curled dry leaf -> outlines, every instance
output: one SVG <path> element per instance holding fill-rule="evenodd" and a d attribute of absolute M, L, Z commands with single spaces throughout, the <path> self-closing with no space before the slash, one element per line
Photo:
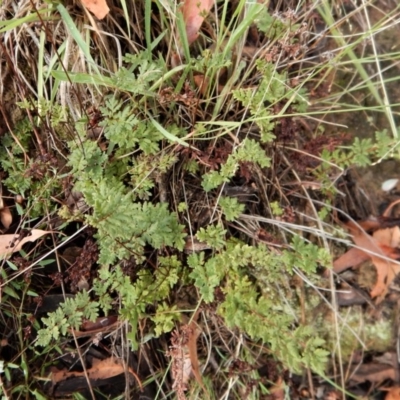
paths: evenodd
<path fill-rule="evenodd" d="M 340 273 L 345 270 L 351 267 L 356 267 L 365 261 L 369 260 L 369 256 L 363 251 L 357 248 L 352 248 L 334 261 L 333 265 L 333 269 L 336 273 Z"/>
<path fill-rule="evenodd" d="M 205 18 L 212 7 L 215 1 L 216 0 L 185 0 L 181 9 L 186 29 L 187 38 L 189 45 L 195 41 L 198 37 L 200 28 Z"/>
<path fill-rule="evenodd" d="M 32 242 L 45 235 L 51 233 L 51 231 L 47 231 L 35 229 L 32 229 L 27 236 L 23 236 L 16 234 L 0 235 L 0 257 L 8 256 L 15 252 L 19 251 L 26 242 Z"/>
<path fill-rule="evenodd" d="M 286 398 L 285 387 L 285 383 L 284 381 L 280 376 L 277 381 L 269 391 L 270 391 L 270 399 L 273 400 L 283 400 Z"/>
<path fill-rule="evenodd" d="M 199 312 L 198 310 L 190 323 L 182 326 L 180 331 L 176 330 L 172 332 L 171 344 L 169 354 L 172 359 L 172 365 L 173 389 L 176 393 L 178 399 L 182 400 L 186 399 L 185 393 L 190 377 L 193 375 L 198 383 L 204 391 L 205 398 L 210 398 L 201 376 L 197 351 L 197 339 L 200 333 L 200 330 L 196 322 Z"/>
<path fill-rule="evenodd" d="M 4 228 L 8 229 L 10 226 L 12 222 L 12 215 L 10 210 L 6 205 L 5 207 L 4 202 L 2 196 L 2 185 L 0 181 L 0 220 Z"/>
<path fill-rule="evenodd" d="M 200 93 L 205 97 L 210 89 L 210 79 L 204 75 L 195 75 L 193 78 L 194 82 Z M 221 93 L 224 88 L 224 86 L 220 84 L 217 84 L 216 87 L 217 93 Z"/>
<path fill-rule="evenodd" d="M 197 347 L 197 339 L 201 332 L 196 322 L 198 315 L 198 310 L 189 325 L 190 331 L 188 342 L 188 351 L 191 364 L 192 368 L 192 372 L 197 382 L 201 386 L 205 393 L 208 393 L 203 383 L 200 371 L 198 356 Z"/>
<path fill-rule="evenodd" d="M 3 226 L 7 229 L 9 228 L 12 222 L 12 215 L 10 209 L 7 207 L 5 207 L 0 210 L 0 219 Z"/>
<path fill-rule="evenodd" d="M 106 317 L 98 317 L 95 322 L 89 321 L 85 321 L 87 322 L 82 323 L 81 329 L 84 331 L 96 331 L 99 329 L 103 329 L 110 326 L 115 324 L 116 321 L 117 323 L 118 317 L 116 316 L 110 316 Z"/>
<path fill-rule="evenodd" d="M 82 0 L 82 4 L 99 19 L 103 19 L 109 12 L 110 11 L 108 6 L 106 2 L 106 0 Z"/>

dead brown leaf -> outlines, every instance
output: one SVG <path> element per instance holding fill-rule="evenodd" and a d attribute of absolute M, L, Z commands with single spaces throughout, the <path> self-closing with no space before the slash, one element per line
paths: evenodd
<path fill-rule="evenodd" d="M 120 325 L 122 321 L 119 321 L 117 316 L 110 316 L 106 317 L 101 317 L 97 318 L 95 322 L 88 321 L 84 322 L 81 327 L 80 331 L 71 329 L 71 333 L 72 333 L 77 337 L 82 337 L 93 336 L 100 333 L 104 334 L 116 330 Z"/>
<path fill-rule="evenodd" d="M 51 231 L 47 231 L 36 229 L 32 229 L 27 236 L 23 236 L 20 240 L 21 235 L 16 234 L 12 234 L 0 235 L 0 256 L 8 256 L 15 252 L 19 251 L 26 242 L 32 242 L 45 235 L 51 233 Z"/>
<path fill-rule="evenodd" d="M 206 389 L 203 383 L 200 371 L 199 364 L 197 349 L 197 340 L 200 333 L 200 329 L 198 327 L 197 323 L 196 323 L 198 315 L 198 310 L 189 325 L 190 329 L 187 346 L 192 368 L 192 372 L 196 380 L 203 390 L 207 393 Z"/>
<path fill-rule="evenodd" d="M 388 291 L 388 287 L 400 271 L 400 265 L 396 262 L 391 262 L 378 257 L 372 257 L 371 259 L 373 263 L 377 270 L 377 280 L 375 285 L 372 289 L 370 293 L 372 298 L 379 297 L 378 301 L 382 301 Z"/>
<path fill-rule="evenodd" d="M 189 381 L 192 369 L 191 363 L 187 348 L 189 327 L 185 324 L 180 333 L 177 329 L 172 332 L 171 337 L 171 344 L 169 348 L 169 355 L 172 360 L 171 372 L 173 381 L 172 389 L 174 390 L 178 400 L 186 400 L 185 392 L 188 388 L 187 386 Z"/>
<path fill-rule="evenodd" d="M 125 373 L 125 368 L 133 375 L 137 381 L 142 390 L 142 385 L 136 373 L 130 367 L 126 367 L 121 359 L 111 357 L 103 360 L 94 359 L 91 368 L 87 369 L 87 377 L 91 380 L 104 380 Z M 75 377 L 86 376 L 84 371 L 81 372 L 69 371 L 67 369 L 61 370 L 55 370 L 54 368 L 51 374 L 51 378 L 53 386 L 62 381 Z"/>
<path fill-rule="evenodd" d="M 399 257 L 400 253 L 398 249 L 400 242 L 400 230 L 398 226 L 389 228 L 379 229 L 384 224 L 377 219 L 370 219 L 357 223 L 352 221 L 345 224 L 346 228 L 351 232 L 353 241 L 359 248 L 357 249 L 353 248 L 333 262 L 333 270 L 338 273 L 348 268 L 357 266 L 369 258 L 377 269 L 377 281 L 370 294 L 372 298 L 378 297 L 379 301 L 383 299 L 387 292 L 389 285 L 400 271 L 400 264 L 396 261 Z M 366 230 L 373 231 L 372 235 L 368 234 Z M 385 220 L 386 227 L 389 222 Z"/>
<path fill-rule="evenodd" d="M 207 244 L 198 240 L 196 237 L 189 237 L 189 235 L 186 239 L 184 249 L 185 253 L 189 254 L 194 252 L 198 252 L 202 251 L 206 249 L 210 249 L 211 247 Z"/>
<path fill-rule="evenodd" d="M 82 0 L 82 4 L 92 13 L 99 19 L 103 19 L 109 12 L 110 10 L 106 2 L 106 0 Z"/>
<path fill-rule="evenodd" d="M 362 230 L 358 230 L 357 234 L 353 234 L 353 240 L 359 247 L 368 251 L 376 253 L 378 255 L 367 254 L 376 268 L 377 272 L 377 280 L 375 285 L 372 289 L 370 294 L 372 298 L 379 297 L 383 298 L 388 290 L 388 287 L 400 270 L 400 266 L 397 262 L 388 260 L 387 258 L 396 258 L 396 251 L 390 245 L 392 236 L 389 231 L 396 228 L 390 228 L 383 230 L 378 230 L 373 233 L 372 237 Z"/>
<path fill-rule="evenodd" d="M 363 262 L 368 260 L 369 256 L 363 251 L 356 248 L 352 248 L 349 250 L 333 262 L 333 269 L 337 274 L 351 267 L 356 267 Z"/>
<path fill-rule="evenodd" d="M 280 376 L 277 381 L 273 386 L 273 387 L 269 389 L 270 394 L 269 398 L 271 399 L 269 400 L 283 400 L 286 398 L 285 387 L 285 383 L 284 381 Z"/>
<path fill-rule="evenodd" d="M 387 379 L 395 380 L 396 375 L 396 371 L 392 365 L 384 364 L 373 362 L 374 363 L 364 364 L 357 368 L 356 373 L 351 376 L 351 380 L 358 383 L 368 381 L 376 383 L 382 382 Z"/>
<path fill-rule="evenodd" d="M 199 31 L 204 20 L 210 10 L 214 4 L 216 0 L 184 0 L 181 10 L 185 24 L 186 30 L 187 38 L 189 45 L 195 41 L 199 35 Z"/>
<path fill-rule="evenodd" d="M 4 205 L 4 202 L 2 196 L 2 185 L 0 181 L 0 220 L 3 226 L 7 229 L 8 229 L 12 222 L 12 215 L 9 208 Z"/>
<path fill-rule="evenodd" d="M 400 387 L 398 386 L 396 386 L 389 389 L 388 392 L 385 397 L 385 400 L 400 400 Z"/>
<path fill-rule="evenodd" d="M 396 227 L 384 229 L 380 229 L 374 232 L 373 235 L 374 238 L 377 242 L 389 247 L 394 248 L 400 247 L 400 229 L 398 226 L 394 226 Z"/>
<path fill-rule="evenodd" d="M 209 78 L 203 75 L 195 75 L 193 78 L 194 82 L 200 93 L 205 97 L 210 89 L 209 87 L 211 82 Z M 220 84 L 217 84 L 216 87 L 217 93 L 221 93 L 224 88 L 224 86 Z"/>
<path fill-rule="evenodd" d="M 9 228 L 12 222 L 12 215 L 10 209 L 7 207 L 3 207 L 0 211 L 0 219 L 3 226 L 7 229 Z"/>

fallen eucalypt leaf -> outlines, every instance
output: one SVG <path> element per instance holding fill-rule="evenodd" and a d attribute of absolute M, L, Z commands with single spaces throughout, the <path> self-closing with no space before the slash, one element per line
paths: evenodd
<path fill-rule="evenodd" d="M 371 217 L 365 220 L 356 222 L 352 220 L 345 223 L 344 226 L 349 232 L 353 241 L 356 246 L 350 249 L 345 253 L 334 261 L 333 266 L 333 272 L 340 273 L 349 268 L 355 268 L 361 265 L 365 261 L 370 260 L 376 268 L 377 276 L 376 283 L 370 292 L 371 298 L 376 298 L 378 302 L 383 300 L 391 283 L 400 271 L 400 220 L 390 216 L 394 206 L 398 204 L 400 200 L 397 200 L 388 206 L 382 216 L 378 217 Z"/>
<path fill-rule="evenodd" d="M 27 233 L 19 234 L 10 234 L 0 235 L 0 257 L 4 259 L 8 257 L 14 253 L 19 251 L 23 248 L 21 247 L 28 242 L 32 242 L 47 234 L 51 233 L 51 231 L 46 231 L 37 229 L 33 229 Z"/>

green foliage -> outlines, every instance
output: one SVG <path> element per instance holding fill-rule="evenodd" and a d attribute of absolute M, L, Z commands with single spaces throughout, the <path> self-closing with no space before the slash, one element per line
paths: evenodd
<path fill-rule="evenodd" d="M 332 165 L 336 165 L 340 168 L 344 169 L 354 165 L 362 167 L 368 166 L 373 162 L 380 159 L 385 156 L 389 156 L 395 149 L 398 144 L 394 138 L 389 136 L 386 129 L 375 132 L 375 142 L 370 138 L 361 138 L 356 137 L 350 146 L 338 148 L 332 151 L 325 149 L 324 148 L 321 154 L 322 163 L 315 171 L 316 176 L 323 181 L 323 178 L 332 167 Z"/>
<path fill-rule="evenodd" d="M 191 254 L 188 258 L 188 264 L 193 270 L 190 274 L 190 278 L 193 279 L 196 286 L 199 290 L 202 297 L 205 302 L 209 302 L 213 301 L 214 297 L 214 290 L 220 282 L 223 276 L 223 269 L 219 263 L 218 265 L 219 257 L 212 258 L 205 263 L 204 260 L 204 253 L 200 253 L 200 255 L 195 254 Z"/>
<path fill-rule="evenodd" d="M 184 245 L 182 227 L 178 222 L 176 214 L 169 212 L 165 203 L 158 203 L 154 205 L 150 203 L 136 203 L 132 201 L 132 193 L 127 191 L 123 184 L 114 180 L 103 179 L 90 183 L 80 184 L 79 188 L 83 194 L 88 205 L 93 208 L 93 214 L 86 217 L 87 222 L 98 229 L 97 237 L 100 248 L 100 256 L 99 263 L 107 265 L 112 264 L 119 259 L 128 258 L 134 254 L 138 261 L 143 261 L 143 246 L 147 243 L 158 249 L 164 246 L 173 246 L 182 250 Z"/>
<path fill-rule="evenodd" d="M 326 250 L 306 241 L 299 236 L 294 236 L 292 243 L 293 251 L 289 252 L 288 251 L 284 252 L 284 261 L 287 266 L 287 271 L 291 273 L 293 268 L 298 268 L 310 274 L 315 273 L 318 265 L 328 267 L 331 263 L 331 258 L 329 254 Z"/>
<path fill-rule="evenodd" d="M 151 318 L 155 324 L 155 331 L 158 336 L 165 332 L 169 332 L 173 327 L 174 322 L 181 319 L 175 306 L 169 307 L 165 301 L 171 290 L 178 281 L 180 271 L 182 267 L 180 261 L 174 256 L 170 257 L 160 257 L 158 268 L 154 271 L 140 270 L 136 281 L 132 281 L 118 266 L 111 270 L 104 266 L 99 272 L 99 278 L 93 283 L 93 291 L 98 301 L 91 301 L 87 291 L 79 292 L 73 299 L 69 298 L 54 312 L 48 314 L 48 318 L 41 318 L 45 327 L 39 330 L 36 345 L 47 346 L 52 339 L 57 340 L 61 335 L 65 336 L 69 327 L 78 330 L 84 318 L 93 321 L 98 317 L 100 308 L 106 314 L 111 308 L 112 300 L 111 295 L 115 294 L 119 297 L 122 307 L 120 311 L 121 317 L 129 321 L 132 329 L 130 339 L 134 348 L 138 346 L 136 334 L 139 320 L 147 315 L 147 307 L 161 300 L 156 312 Z"/>
<path fill-rule="evenodd" d="M 151 196 L 151 190 L 160 179 L 163 179 L 163 175 L 177 162 L 177 158 L 175 155 L 166 153 L 161 153 L 158 155 L 148 155 L 142 154 L 136 157 L 136 158 L 133 162 L 133 167 L 129 169 L 129 174 L 131 177 L 131 184 L 133 188 L 133 197 L 143 200 L 148 200 Z"/>
<path fill-rule="evenodd" d="M 35 382 L 31 387 L 25 352 L 37 355 L 53 360 L 49 351 L 66 349 L 59 344 L 86 321 L 116 313 L 129 327 L 128 338 L 135 350 L 147 337 L 159 337 L 186 320 L 181 300 L 189 300 L 191 308 L 219 314 L 215 319 L 233 332 L 232 339 L 242 334 L 247 344 L 239 351 L 257 353 L 245 375 L 250 379 L 228 389 L 232 398 L 262 389 L 255 397 L 268 394 L 263 380 L 254 380 L 256 362 L 273 356 L 291 370 L 303 374 L 305 366 L 322 375 L 328 358 L 327 343 L 333 339 L 349 354 L 360 347 L 353 332 L 359 327 L 360 315 L 341 315 L 346 324 L 340 327 L 340 339 L 331 319 L 314 315 L 318 303 L 313 284 L 322 284 L 316 268 L 331 266 L 330 254 L 313 243 L 312 233 L 304 237 L 285 231 L 285 244 L 268 247 L 262 243 L 262 232 L 275 238 L 279 235 L 279 218 L 269 225 L 271 218 L 286 215 L 280 204 L 298 206 L 293 178 L 304 187 L 315 179 L 322 187 L 322 195 L 313 190 L 308 193 L 325 205 L 318 208 L 318 217 L 329 225 L 338 173 L 355 165 L 364 166 L 394 153 L 399 144 L 384 130 L 376 133 L 375 139 L 356 138 L 353 143 L 329 151 L 334 140 L 319 154 L 311 145 L 313 158 L 321 164 L 316 168 L 296 169 L 289 164 L 304 150 L 307 137 L 299 137 L 284 125 L 296 117 L 307 126 L 307 86 L 317 95 L 324 90 L 325 71 L 300 58 L 306 47 L 318 54 L 324 38 L 316 31 L 309 35 L 313 24 L 299 24 L 303 15 L 323 14 L 324 7 L 270 14 L 271 7 L 250 2 L 220 2 L 206 24 L 190 52 L 199 56 L 191 59 L 187 43 L 176 41 L 175 21 L 184 32 L 184 22 L 174 18 L 169 2 L 147 2 L 136 10 L 146 30 L 142 33 L 140 23 L 127 36 L 129 44 L 119 35 L 118 51 L 133 45 L 137 54 L 117 58 L 122 66 L 90 44 L 90 35 L 82 36 L 65 9 L 57 7 L 79 52 L 71 52 L 61 44 L 60 51 L 65 63 L 45 53 L 45 36 L 40 38 L 40 52 L 45 58 L 31 64 L 38 67 L 33 76 L 21 63 L 9 72 L 25 77 L 19 105 L 31 117 L 15 125 L 11 114 L 12 131 L 0 137 L 1 184 L 5 187 L 4 201 L 13 213 L 13 227 L 48 223 L 57 246 L 65 235 L 58 216 L 92 228 L 100 253 L 97 265 L 93 266 L 90 292 L 80 292 L 42 319 L 27 319 L 38 332 L 35 348 L 30 346 L 29 329 L 13 329 L 20 341 L 13 362 L 0 362 L 10 394 L 43 399 Z M 28 288 L 29 268 L 7 259 L 1 269 L 4 317 L 25 318 L 24 297 L 42 295 L 40 290 Z M 390 326 L 379 322 L 372 328 L 368 325 L 359 335 L 364 342 L 381 339 L 374 351 L 384 352 L 391 341 Z M 228 183 L 250 187 L 264 204 L 247 204 L 236 198 L 221 196 L 221 185 Z M 383 104 L 376 85 L 364 75 L 361 84 L 348 89 L 354 100 L 357 88 L 368 85 L 378 101 L 376 110 L 390 112 Z M 246 32 L 250 27 L 260 32 L 261 51 L 251 55 L 254 46 L 247 47 Z M 352 43 L 343 51 L 335 52 L 335 64 L 344 54 L 346 60 L 338 71 L 352 70 Z M 21 251 L 24 261 L 39 260 L 50 239 L 35 248 L 35 254 Z M 70 116 L 68 110 L 44 97 L 80 102 Z M 194 234 L 207 250 L 198 253 L 187 244 Z M 11 385 L 11 376 L 24 375 L 28 389 Z M 314 99 L 311 117 L 318 121 L 325 111 Z M 228 363 L 233 353 L 217 346 L 218 360 Z M 82 53 L 90 63 L 84 66 L 67 56 Z M 24 195 L 23 203 L 13 205 L 8 192 Z M 89 117 L 89 103 L 99 108 L 99 119 Z M 71 190 L 80 196 L 79 207 L 69 202 Z M 79 64 L 86 73 L 61 70 Z M 61 81 L 68 81 L 67 93 L 57 93 Z M 38 87 L 32 90 L 30 74 L 38 80 Z M 208 207 L 214 211 L 201 216 L 196 212 Z M 341 103 L 329 104 L 332 113 L 337 112 Z M 183 52 L 175 46 L 184 48 L 185 57 L 178 61 L 174 57 Z M 329 92 L 328 103 L 341 97 Z M 32 18 L 22 14 L 18 25 Z M 245 220 L 243 213 L 261 214 Z M 5 106 L 5 121 L 13 107 Z M 355 71 L 366 63 L 357 61 Z M 308 278 L 299 285 L 301 273 Z M 154 33 L 151 28 L 152 20 L 157 22 Z M 313 62 L 324 57 L 310 56 Z M 124 14 L 130 14 L 122 1 Z M 198 78 L 206 77 L 200 87 Z M 336 23 L 326 27 L 335 30 Z M 331 37 L 340 37 L 338 30 Z"/>
<path fill-rule="evenodd" d="M 284 211 L 280 206 L 278 202 L 276 201 L 272 202 L 271 201 L 270 205 L 272 212 L 273 215 L 275 216 L 279 216 L 283 215 Z"/>
<path fill-rule="evenodd" d="M 223 227 L 219 225 L 209 225 L 206 229 L 200 228 L 196 235 L 199 240 L 206 243 L 211 247 L 218 250 L 224 247 L 226 239 L 225 235 L 227 231 Z"/>
<path fill-rule="evenodd" d="M 194 70 L 199 71 L 205 73 L 208 77 L 213 75 L 221 70 L 222 68 L 231 66 L 232 62 L 230 58 L 229 60 L 224 54 L 220 52 L 216 53 L 208 49 L 202 52 L 201 57 L 193 61 L 193 66 Z"/>
<path fill-rule="evenodd" d="M 260 139 L 262 143 L 271 143 L 275 138 L 273 131 L 276 123 L 272 120 L 275 118 L 274 113 L 271 107 L 275 104 L 284 101 L 290 101 L 293 109 L 299 112 L 304 112 L 307 106 L 307 97 L 306 92 L 302 89 L 290 89 L 287 83 L 287 72 L 278 72 L 275 65 L 262 60 L 257 60 L 257 68 L 262 77 L 261 82 L 257 85 L 255 89 L 241 88 L 233 91 L 234 98 L 242 102 L 245 107 L 249 109 L 253 119 L 260 129 Z"/>
<path fill-rule="evenodd" d="M 59 340 L 60 335 L 65 336 L 69 327 L 71 327 L 78 330 L 84 318 L 93 322 L 97 317 L 99 304 L 91 300 L 89 295 L 86 291 L 78 292 L 74 299 L 66 298 L 65 302 L 60 304 L 60 307 L 55 312 L 49 313 L 47 318 L 42 318 L 42 323 L 47 327 L 39 330 L 37 340 L 35 344 L 38 346 L 46 346 L 53 340 Z"/>
<path fill-rule="evenodd" d="M 259 30 L 268 34 L 270 40 L 280 38 L 287 35 L 289 31 L 290 32 L 294 32 L 299 28 L 299 24 L 294 24 L 290 17 L 290 11 L 287 11 L 286 15 L 275 15 L 273 17 L 265 6 L 258 15 L 255 22 Z"/>
<path fill-rule="evenodd" d="M 356 137 L 350 149 L 353 158 L 353 162 L 357 165 L 361 166 L 361 167 L 365 166 L 370 165 L 371 161 L 370 159 L 369 150 L 372 146 L 372 140 L 368 138 L 369 139 L 361 139 L 357 137 Z"/>
<path fill-rule="evenodd" d="M 158 306 L 154 317 L 151 318 L 155 325 L 155 334 L 158 338 L 162 333 L 166 333 L 171 332 L 177 322 L 180 321 L 180 313 L 175 305 L 171 307 L 165 301 Z"/>
<path fill-rule="evenodd" d="M 124 61 L 128 63 L 129 67 L 121 67 L 111 79 L 112 82 L 119 90 L 128 92 L 134 95 L 144 95 L 148 98 L 154 96 L 154 92 L 150 90 L 151 85 L 163 76 L 166 71 L 166 65 L 161 59 L 153 60 L 151 55 L 146 50 L 134 55 L 128 54 L 124 56 Z"/>
<path fill-rule="evenodd" d="M 80 177 L 82 173 L 85 173 L 85 177 L 95 180 L 103 177 L 104 165 L 108 158 L 106 154 L 101 151 L 97 143 L 93 141 L 85 141 L 70 154 L 68 165 L 71 167 L 71 171 L 75 176 Z M 71 145 L 74 146 L 75 142 Z"/>
<path fill-rule="evenodd" d="M 270 164 L 270 158 L 266 156 L 265 152 L 259 143 L 251 139 L 245 139 L 242 144 L 229 155 L 225 164 L 221 165 L 220 171 L 212 171 L 204 175 L 202 183 L 203 188 L 207 192 L 217 187 L 223 183 L 227 183 L 235 174 L 240 162 L 249 162 L 256 163 L 262 167 L 268 167 Z"/>
<path fill-rule="evenodd" d="M 388 134 L 387 129 L 383 129 L 382 131 L 376 131 L 375 134 L 375 142 L 376 140 L 375 148 L 376 146 L 375 153 L 376 157 L 380 159 L 381 158 L 389 155 L 390 154 L 390 150 L 394 151 L 397 146 L 398 146 L 398 142 L 391 136 Z M 388 153 L 389 150 L 389 154 Z"/>
<path fill-rule="evenodd" d="M 225 197 L 221 197 L 219 201 L 219 204 L 222 209 L 223 212 L 227 221 L 233 221 L 243 212 L 245 207 L 244 204 L 240 204 L 236 198 Z"/>
<path fill-rule="evenodd" d="M 141 270 L 135 282 L 125 275 L 119 267 L 112 270 L 104 268 L 100 271 L 99 280 L 94 283 L 94 291 L 100 298 L 99 302 L 101 306 L 109 300 L 109 294 L 115 292 L 119 296 L 122 307 L 120 311 L 121 316 L 129 321 L 132 329 L 130 335 L 130 339 L 134 348 L 138 347 L 136 334 L 138 321 L 146 315 L 146 307 L 159 301 L 164 301 L 168 297 L 171 290 L 178 281 L 179 273 L 181 269 L 181 264 L 175 256 L 160 258 L 158 268 L 154 271 Z M 165 305 L 158 308 L 156 313 L 152 318 L 156 325 L 156 331 L 160 334 L 170 330 L 172 322 L 179 318 L 178 314 L 174 314 L 174 308 L 169 308 Z M 167 309 L 173 314 L 168 314 Z"/>
<path fill-rule="evenodd" d="M 106 100 L 105 106 L 100 108 L 101 113 L 106 117 L 99 125 L 104 127 L 105 136 L 109 141 L 112 149 L 116 144 L 122 149 L 128 151 L 137 146 L 146 154 L 155 154 L 159 149 L 158 143 L 163 137 L 156 128 L 150 123 L 138 119 L 135 111 L 131 105 L 123 105 L 122 102 L 114 97 L 111 97 Z"/>
<path fill-rule="evenodd" d="M 196 238 L 210 247 L 210 251 L 182 256 L 185 233 L 177 214 L 169 211 L 168 204 L 152 200 L 154 189 L 165 179 L 179 160 L 178 154 L 165 145 L 188 134 L 172 118 L 161 127 L 171 135 L 165 135 L 150 118 L 158 113 L 157 98 L 154 91 L 167 68 L 160 60 L 152 61 L 146 51 L 134 56 L 125 56 L 126 66 L 109 79 L 119 91 L 106 98 L 100 110 L 102 118 L 98 126 L 104 129 L 98 141 L 88 137 L 88 121 L 83 118 L 76 122 L 76 137 L 67 143 L 69 151 L 68 164 L 70 175 L 74 181 L 74 190 L 82 194 L 87 209 L 79 214 L 62 212 L 71 219 L 77 218 L 96 229 L 97 243 L 100 251 L 98 277 L 94 280 L 90 296 L 87 292 L 78 293 L 73 299 L 68 298 L 57 310 L 42 319 L 43 328 L 38 331 L 37 346 L 46 346 L 68 334 L 68 328 L 79 329 L 85 319 L 93 320 L 119 305 L 119 317 L 130 322 L 129 338 L 134 349 L 139 345 L 138 324 L 146 319 L 147 330 L 156 336 L 171 331 L 182 316 L 170 293 L 179 286 L 194 287 L 205 303 L 215 302 L 217 292 L 224 297 L 218 304 L 218 311 L 230 328 L 239 328 L 255 341 L 268 343 L 273 354 L 296 372 L 305 366 L 321 372 L 327 356 L 322 340 L 314 336 L 307 327 L 298 326 L 293 310 L 298 309 L 298 302 L 286 280 L 297 268 L 312 276 L 318 265 L 328 265 L 329 257 L 324 251 L 298 237 L 293 238 L 292 249 L 276 254 L 264 246 L 251 246 L 230 238 L 222 222 L 197 229 Z M 234 99 L 242 103 L 259 129 L 259 136 L 246 137 L 235 146 L 219 169 L 205 173 L 202 179 L 203 189 L 207 192 L 234 178 L 242 162 L 254 164 L 261 168 L 269 168 L 271 164 L 267 146 L 274 138 L 275 112 L 271 106 L 290 100 L 292 108 L 302 110 L 305 94 L 289 88 L 285 72 L 278 72 L 273 64 L 258 60 L 257 65 L 260 81 L 256 89 L 236 89 L 233 94 Z M 30 179 L 28 183 L 16 181 L 27 166 L 23 156 L 27 150 L 30 138 L 30 127 L 21 128 L 20 145 L 6 135 L 3 139 L 4 151 L 14 157 L 3 162 L 3 167 L 8 173 L 9 187 L 22 191 L 31 190 L 39 180 L 38 190 L 46 190 L 45 182 L 57 177 L 49 167 L 42 179 Z M 217 77 L 222 64 L 228 67 L 232 64 L 221 56 L 215 57 L 207 50 L 200 59 L 189 62 L 212 80 Z M 218 204 L 226 221 L 235 221 L 246 208 L 234 198 L 221 197 Z M 41 111 L 54 114 L 54 121 L 63 122 L 63 111 L 43 102 Z M 195 159 L 188 159 L 182 168 L 196 175 L 202 167 Z M 148 247 L 158 251 L 156 262 L 149 263 L 145 251 Z M 364 143 L 355 143 L 352 158 L 364 151 Z M 177 209 L 184 213 L 189 205 L 180 202 Z M 207 132 L 200 125 L 197 133 L 205 136 Z M 272 203 L 277 216 L 280 209 Z M 135 269 L 122 268 L 125 263 Z M 49 187 L 54 192 L 55 184 Z"/>
<path fill-rule="evenodd" d="M 192 271 L 190 275 L 205 302 L 214 302 L 214 289 L 221 285 L 225 298 L 219 307 L 219 312 L 224 318 L 227 325 L 232 328 L 237 327 L 246 332 L 251 338 L 268 343 L 274 353 L 295 371 L 300 371 L 305 365 L 322 373 L 325 364 L 329 353 L 323 347 L 325 341 L 315 336 L 311 327 L 301 327 L 294 328 L 295 317 L 281 297 L 281 293 L 276 289 L 278 285 L 287 290 L 286 301 L 296 308 L 294 299 L 285 281 L 285 271 L 290 272 L 294 262 L 297 267 L 307 271 L 314 270 L 317 262 L 321 258 L 325 261 L 325 255 L 316 246 L 305 244 L 296 238 L 293 246 L 301 253 L 285 252 L 284 257 L 272 253 L 264 246 L 255 247 L 228 240 L 225 248 L 221 249 L 207 260 L 204 253 L 192 254 L 188 257 L 188 264 Z"/>
<path fill-rule="evenodd" d="M 70 144 L 72 150 L 69 163 L 76 178 L 75 189 L 80 191 L 83 195 L 86 203 L 92 210 L 91 215 L 85 215 L 86 222 L 98 229 L 97 237 L 100 248 L 100 263 L 106 265 L 112 264 L 117 260 L 129 258 L 133 253 L 138 261 L 142 261 L 143 247 L 147 243 L 158 249 L 164 246 L 173 246 L 179 249 L 183 248 L 183 238 L 182 227 L 178 222 L 176 214 L 168 212 L 166 204 L 158 204 L 134 202 L 139 197 L 150 196 L 150 190 L 153 185 L 147 168 L 152 168 L 154 175 L 165 173 L 176 161 L 175 157 L 166 155 L 157 159 L 157 163 L 154 162 L 155 158 L 149 159 L 141 158 L 133 169 L 121 161 L 109 161 L 109 157 L 106 152 L 101 150 L 96 142 L 88 140 L 77 146 L 74 142 Z M 122 179 L 128 173 L 132 174 L 132 183 L 136 185 L 134 191 L 130 190 L 124 183 Z M 127 147 L 127 142 L 123 141 L 122 145 Z M 138 180 L 143 176 L 149 179 Z M 130 144 L 135 145 L 135 139 Z"/>
<path fill-rule="evenodd" d="M 32 128 L 28 120 L 23 120 L 17 125 L 18 139 L 16 142 L 11 134 L 6 134 L 1 138 L 0 155 L 0 162 L 3 169 L 8 175 L 2 182 L 10 191 L 16 194 L 20 194 L 25 198 L 29 192 L 29 201 L 25 208 L 29 211 L 30 217 L 35 218 L 53 210 L 56 205 L 52 198 L 60 191 L 61 184 L 57 176 L 57 159 L 54 157 L 39 155 L 35 158 L 29 158 L 28 155 L 29 142 L 32 137 Z"/>

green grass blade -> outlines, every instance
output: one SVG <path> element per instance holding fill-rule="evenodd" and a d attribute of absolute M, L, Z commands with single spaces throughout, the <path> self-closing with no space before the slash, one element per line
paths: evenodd
<path fill-rule="evenodd" d="M 152 0 L 145 0 L 145 36 L 147 48 L 150 52 L 152 50 L 151 45 L 151 6 Z"/>
<path fill-rule="evenodd" d="M 29 23 L 41 21 L 37 13 L 33 13 L 25 16 L 21 18 L 13 19 L 12 20 L 0 21 L 0 33 L 3 33 L 16 28 L 21 25 L 25 23 Z M 49 8 L 37 11 L 41 14 L 45 14 L 46 12 L 50 12 L 51 10 Z M 50 20 L 53 18 L 47 17 L 42 17 L 42 20 Z"/>
<path fill-rule="evenodd" d="M 153 118 L 150 115 L 149 118 L 156 129 L 165 137 L 170 141 L 173 142 L 181 144 L 182 146 L 189 147 L 189 144 L 169 132 Z"/>
<path fill-rule="evenodd" d="M 69 81 L 73 83 L 82 84 L 86 84 L 101 85 L 111 87 L 115 87 L 114 83 L 113 83 L 111 78 L 106 77 L 102 75 L 96 75 L 84 73 L 79 73 L 69 72 L 67 73 L 63 71 L 52 71 L 51 74 L 53 77 L 61 81 Z"/>
<path fill-rule="evenodd" d="M 95 71 L 100 75 L 100 72 L 95 62 L 90 53 L 89 45 L 84 41 L 80 32 L 73 21 L 65 7 L 60 3 L 57 8 L 67 28 L 71 34 L 78 46 L 85 56 L 90 66 L 92 66 Z"/>

